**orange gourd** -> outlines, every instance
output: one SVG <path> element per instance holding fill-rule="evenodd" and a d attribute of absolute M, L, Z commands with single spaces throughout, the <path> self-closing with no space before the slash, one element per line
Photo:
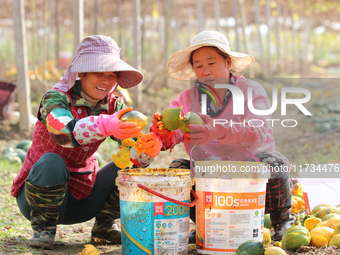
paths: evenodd
<path fill-rule="evenodd" d="M 100 254 L 94 246 L 89 244 L 85 244 L 84 246 L 86 247 L 82 250 L 81 255 L 100 255 Z"/>

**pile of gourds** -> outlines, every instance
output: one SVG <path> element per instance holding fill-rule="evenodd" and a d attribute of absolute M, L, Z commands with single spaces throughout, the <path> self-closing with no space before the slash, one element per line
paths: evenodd
<path fill-rule="evenodd" d="M 325 246 L 334 246 L 340 249 L 340 208 L 328 205 L 317 205 L 312 211 L 311 215 L 305 216 L 303 222 L 303 226 L 296 225 L 292 227 L 286 231 L 282 238 L 282 247 L 289 251 L 295 251 L 302 246 L 312 246 L 318 248 Z"/>
<path fill-rule="evenodd" d="M 10 165 L 11 164 L 21 164 L 24 162 L 26 155 L 26 154 L 32 143 L 32 141 L 30 140 L 22 140 L 14 147 L 8 146 L 3 149 L 1 153 L 1 161 L 8 161 Z"/>
<path fill-rule="evenodd" d="M 255 255 L 288 254 L 284 251 L 296 251 L 303 246 L 310 246 L 318 248 L 333 246 L 340 249 L 340 205 L 336 206 L 332 206 L 327 204 L 319 204 L 313 208 L 310 215 L 305 215 L 305 205 L 301 185 L 297 183 L 293 186 L 292 193 L 292 200 L 293 204 L 292 209 L 292 213 L 295 219 L 294 225 L 286 231 L 282 237 L 281 242 L 276 242 L 274 246 L 271 246 L 270 229 L 272 228 L 269 214 L 266 214 L 264 218 L 264 226 L 263 241 L 261 242 L 253 240 L 246 241 L 238 247 L 236 254 L 241 255 L 246 255 L 250 254 Z"/>
<path fill-rule="evenodd" d="M 17 144 L 13 147 L 11 146 L 7 146 L 2 149 L 1 153 L 0 162 L 3 161 L 7 162 L 12 165 L 22 165 L 25 160 L 27 152 L 31 146 L 33 141 L 29 140 L 25 139 L 26 140 L 22 140 Z M 103 158 L 99 152 L 98 151 L 94 154 L 98 162 L 99 167 L 100 167 L 105 164 L 105 162 Z"/>

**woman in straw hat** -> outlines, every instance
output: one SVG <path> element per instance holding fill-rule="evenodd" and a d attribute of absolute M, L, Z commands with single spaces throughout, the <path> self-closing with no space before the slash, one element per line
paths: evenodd
<path fill-rule="evenodd" d="M 162 151 L 170 148 L 183 141 L 187 153 L 194 160 L 248 161 L 256 160 L 267 163 L 273 167 L 287 166 L 288 160 L 275 149 L 275 142 L 272 129 L 267 119 L 271 119 L 268 115 L 260 116 L 253 114 L 247 107 L 248 88 L 252 90 L 252 104 L 255 109 L 261 110 L 270 109 L 270 103 L 264 88 L 258 83 L 237 75 L 255 61 L 251 55 L 231 51 L 226 37 L 221 33 L 214 31 L 204 31 L 194 36 L 190 47 L 176 53 L 170 57 L 168 64 L 168 72 L 174 79 L 191 81 L 192 87 L 184 91 L 170 103 L 170 108 L 182 107 L 182 117 L 191 111 L 201 114 L 204 97 L 207 103 L 203 108 L 208 115 L 201 115 L 205 125 L 189 125 L 190 129 L 196 131 L 184 134 L 179 130 L 171 131 L 165 130 L 159 113 L 155 113 L 151 130 L 160 136 L 163 143 Z M 291 181 L 288 173 L 272 173 L 267 186 L 266 203 L 266 212 L 270 214 L 275 233 L 274 238 L 279 240 L 286 229 L 290 227 L 293 222 L 290 215 L 291 201 Z M 244 114 L 238 115 L 233 114 L 233 101 L 238 97 L 227 88 L 215 88 L 214 84 L 228 84 L 230 89 L 234 86 L 240 89 L 244 96 Z M 179 168 L 190 168 L 190 160 L 179 159 L 172 162 L 170 167 Z M 227 124 L 214 125 L 213 118 L 235 123 L 233 125 Z M 191 210 L 191 218 L 195 221 L 194 210 Z M 194 235 L 190 235 L 190 241 L 196 240 Z M 253 120 L 252 125 L 246 124 L 249 120 Z"/>
<path fill-rule="evenodd" d="M 139 85 L 144 75 L 120 59 L 120 50 L 115 42 L 111 37 L 96 35 L 84 38 L 77 49 L 77 54 L 67 69 L 65 74 L 53 88 L 44 95 L 39 107 L 38 118 L 33 136 L 33 142 L 28 152 L 20 172 L 14 180 L 11 193 L 17 200 L 19 208 L 25 217 L 30 220 L 33 231 L 31 246 L 41 248 L 50 248 L 54 243 L 57 224 L 73 224 L 87 221 L 96 216 L 95 224 L 92 229 L 92 240 L 116 244 L 121 242 L 121 232 L 112 227 L 114 220 L 120 217 L 119 201 L 118 192 L 115 185 L 115 179 L 119 168 L 111 162 L 99 170 L 97 161 L 94 155 L 101 143 L 108 137 L 118 140 L 137 137 L 141 134 L 141 130 L 136 123 L 119 121 L 121 116 L 133 108 L 126 108 L 121 99 L 113 94 L 118 85 L 126 89 Z M 160 151 L 161 145 L 160 139 L 152 132 L 143 136 L 143 147 L 147 149 L 139 157 L 136 151 L 131 151 L 132 159 L 136 167 L 146 167 Z"/>

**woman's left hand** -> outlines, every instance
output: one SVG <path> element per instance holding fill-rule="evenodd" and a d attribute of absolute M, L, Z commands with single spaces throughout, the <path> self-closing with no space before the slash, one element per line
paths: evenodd
<path fill-rule="evenodd" d="M 184 134 L 184 141 L 185 141 L 192 144 L 198 145 L 202 145 L 207 144 L 211 141 L 217 138 L 221 135 L 221 132 L 215 129 L 217 128 L 213 126 L 213 119 L 208 115 L 203 115 L 199 114 L 200 116 L 203 120 L 205 124 L 206 125 L 199 125 L 189 124 L 190 132 Z"/>
<path fill-rule="evenodd" d="M 241 144 L 249 146 L 256 142 L 258 139 L 258 134 L 255 127 L 250 126 L 246 125 L 244 126 L 235 124 L 231 125 L 224 124 L 224 125 L 217 123 L 215 124 L 212 118 L 207 115 L 202 116 L 202 118 L 206 124 L 204 125 L 197 125 L 189 124 L 190 131 L 192 132 L 184 134 L 184 140 L 189 143 L 197 145 L 202 145 L 207 144 L 213 140 L 216 139 L 221 143 L 229 145 Z"/>
<path fill-rule="evenodd" d="M 185 141 L 192 144 L 198 145 L 202 145 L 207 144 L 211 141 L 218 138 L 218 136 L 222 133 L 218 133 L 218 132 L 211 124 L 203 125 L 195 125 L 191 124 L 193 125 L 188 125 L 191 130 L 191 132 L 185 133 L 184 136 L 184 141 Z"/>
<path fill-rule="evenodd" d="M 150 133 L 143 135 L 138 139 L 137 143 L 137 147 L 138 147 L 140 151 L 142 151 L 148 155 L 152 157 L 156 157 L 160 152 L 162 147 L 162 143 L 160 138 L 155 133 L 151 132 Z"/>

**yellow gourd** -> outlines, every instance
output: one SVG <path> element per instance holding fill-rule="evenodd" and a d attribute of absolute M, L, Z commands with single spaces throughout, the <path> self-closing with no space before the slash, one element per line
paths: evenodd
<path fill-rule="evenodd" d="M 321 219 L 320 218 L 312 217 L 307 219 L 306 219 L 304 223 L 304 227 L 308 229 L 309 232 L 316 224 L 317 224 L 321 222 Z"/>
<path fill-rule="evenodd" d="M 303 198 L 303 194 L 301 184 L 299 183 L 297 183 L 293 185 L 292 190 L 292 195 L 296 195 L 302 198 Z"/>
<path fill-rule="evenodd" d="M 304 207 L 304 200 L 301 198 L 297 196 L 292 196 L 292 204 L 293 204 L 291 209 L 291 213 L 299 213 Z"/>
<path fill-rule="evenodd" d="M 265 228 L 264 227 L 263 236 L 262 244 L 265 245 L 271 245 L 271 231 L 269 229 Z"/>
<path fill-rule="evenodd" d="M 283 246 L 282 245 L 282 242 L 278 241 L 276 241 L 274 245 L 274 246 L 279 247 Z"/>
<path fill-rule="evenodd" d="M 85 244 L 84 246 L 86 247 L 82 250 L 81 255 L 100 255 L 100 254 L 94 246 L 89 244 Z"/>
<path fill-rule="evenodd" d="M 120 120 L 124 122 L 133 122 L 137 124 L 141 129 L 142 130 L 147 124 L 148 118 L 142 113 L 138 111 L 129 111 L 131 112 L 127 112 L 121 116 Z"/>
<path fill-rule="evenodd" d="M 189 133 L 190 131 L 190 128 L 187 126 L 190 124 L 201 125 L 205 124 L 204 123 L 202 119 L 197 113 L 193 112 L 189 112 L 180 120 L 179 125 L 179 127 L 183 134 L 185 133 Z M 196 131 L 192 131 L 190 132 L 195 132 Z"/>
<path fill-rule="evenodd" d="M 115 165 L 120 168 L 123 169 L 129 168 L 133 166 L 133 164 L 130 160 L 130 151 L 129 146 L 135 147 L 136 151 L 140 154 L 140 150 L 137 149 L 136 142 L 131 138 L 126 139 L 122 140 L 122 144 L 120 149 L 117 154 L 112 154 L 112 160 Z M 138 111 L 129 111 L 131 112 L 127 112 L 121 116 L 120 120 L 124 122 L 132 122 L 136 123 L 142 130 L 147 124 L 147 122 L 148 118 L 142 113 Z"/>
<path fill-rule="evenodd" d="M 181 107 L 173 108 L 168 108 L 162 111 L 161 114 L 161 120 L 163 123 L 165 128 L 170 131 L 173 131 L 179 128 L 179 122 L 181 118 L 181 113 L 182 105 Z"/>
<path fill-rule="evenodd" d="M 334 216 L 330 218 L 327 222 L 326 226 L 330 227 L 334 229 L 340 224 L 340 215 L 334 215 Z"/>
<path fill-rule="evenodd" d="M 340 224 L 334 229 L 333 236 L 334 236 L 338 234 L 340 234 Z"/>
<path fill-rule="evenodd" d="M 322 227 L 327 227 L 327 221 L 322 221 L 318 223 L 313 226 L 313 228 Z"/>
<path fill-rule="evenodd" d="M 124 169 L 129 168 L 133 166 L 133 164 L 130 160 L 130 151 L 129 147 L 124 144 L 123 143 L 120 149 L 117 154 L 112 154 L 112 160 L 115 165 L 121 169 Z"/>
<path fill-rule="evenodd" d="M 328 214 L 322 218 L 322 221 L 327 221 L 333 217 L 334 216 L 339 214 L 329 213 L 331 214 Z"/>
<path fill-rule="evenodd" d="M 329 246 L 337 246 L 335 247 L 340 248 L 340 234 L 337 234 L 336 236 L 335 234 L 329 242 Z"/>
<path fill-rule="evenodd" d="M 315 216 L 321 218 L 321 219 L 327 215 L 328 214 L 334 213 L 335 214 L 340 214 L 340 208 L 334 207 L 335 206 L 330 206 L 328 207 L 322 208 L 320 211 L 315 214 Z"/>
<path fill-rule="evenodd" d="M 265 248 L 265 250 L 264 255 L 285 255 L 287 254 L 283 249 L 279 247 L 272 246 L 270 247 Z"/>
<path fill-rule="evenodd" d="M 329 245 L 328 244 L 331 239 L 333 235 L 334 230 L 332 228 L 326 227 L 317 227 L 319 228 L 315 228 L 310 231 L 311 239 L 310 245 L 315 247 L 319 248 L 325 245 L 325 244 Z"/>
<path fill-rule="evenodd" d="M 131 161 L 130 151 L 129 147 L 134 147 L 139 156 L 142 151 L 145 151 L 141 149 L 142 144 L 139 142 L 141 137 L 145 134 L 141 134 L 137 139 L 137 142 L 131 138 L 126 139 L 122 140 L 122 145 L 120 149 L 117 154 L 113 154 L 112 156 L 112 160 L 115 165 L 120 168 L 123 169 L 129 168 L 133 166 L 133 164 Z"/>
<path fill-rule="evenodd" d="M 326 204 L 320 204 L 316 206 L 312 209 L 311 214 L 312 215 L 316 214 L 317 213 L 322 209 L 326 207 L 330 207 L 330 205 Z"/>

